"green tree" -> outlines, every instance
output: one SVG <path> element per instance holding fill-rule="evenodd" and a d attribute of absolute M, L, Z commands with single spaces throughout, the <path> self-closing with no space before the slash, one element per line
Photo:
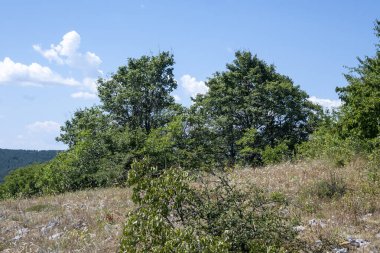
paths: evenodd
<path fill-rule="evenodd" d="M 65 122 L 64 126 L 61 126 L 61 131 L 60 136 L 55 139 L 66 144 L 67 144 L 70 148 L 74 146 L 85 138 L 95 138 L 102 134 L 110 128 L 111 124 L 109 116 L 105 115 L 99 107 L 90 107 L 92 108 L 87 108 L 76 111 L 72 119 Z M 82 134 L 85 130 L 86 134 Z"/>
<path fill-rule="evenodd" d="M 72 119 L 65 122 L 65 125 L 61 127 L 61 133 L 57 140 L 69 145 L 69 149 L 58 157 L 53 162 L 49 164 L 49 170 L 54 171 L 58 175 L 64 171 L 68 180 L 65 187 L 70 190 L 76 190 L 91 187 L 112 185 L 116 183 L 123 178 L 123 165 L 121 157 L 119 155 L 119 146 L 117 145 L 115 136 L 121 136 L 122 129 L 113 123 L 110 116 L 104 113 L 100 107 L 92 107 L 76 111 Z"/>
<path fill-rule="evenodd" d="M 340 122 L 340 124 L 342 131 L 346 136 L 351 135 L 355 135 L 361 138 L 371 139 L 374 138 L 380 134 L 380 44 L 377 43 L 375 56 L 362 59 L 358 58 L 359 64 L 357 67 L 350 69 L 350 73 L 345 75 L 348 85 L 344 87 L 340 87 L 336 88 L 340 98 L 343 102 L 342 109 L 342 116 Z M 380 39 L 380 21 L 377 20 L 375 26 L 375 33 L 378 39 Z"/>
<path fill-rule="evenodd" d="M 296 144 L 307 139 L 314 126 L 316 114 L 320 108 L 308 101 L 308 95 L 297 86 L 294 86 L 292 81 L 289 77 L 276 73 L 274 65 L 268 65 L 249 52 L 242 52 L 238 51 L 234 61 L 226 66 L 227 70 L 223 72 L 218 72 L 206 82 L 209 89 L 207 95 L 199 95 L 194 99 L 195 103 L 192 109 L 195 118 L 202 119 L 207 128 L 200 131 L 208 131 L 209 139 L 205 138 L 199 140 L 203 146 L 209 145 L 210 137 L 213 142 L 212 146 L 217 147 L 217 160 L 227 160 L 229 164 L 234 164 L 239 157 L 242 149 L 246 148 L 238 143 L 241 138 L 250 139 L 251 150 L 268 146 L 273 147 L 286 140 L 291 151 Z M 254 138 L 246 135 L 255 132 Z M 194 132 L 199 129 L 194 127 Z M 251 157 L 256 157 L 253 153 Z"/>
<path fill-rule="evenodd" d="M 163 52 L 156 56 L 143 56 L 137 59 L 129 58 L 127 66 L 121 66 L 116 73 L 112 75 L 110 79 L 98 79 L 98 85 L 99 96 L 104 108 L 117 123 L 122 126 L 127 126 L 131 129 L 143 128 L 148 133 L 153 129 L 161 126 L 169 121 L 170 111 L 170 107 L 175 105 L 174 99 L 170 94 L 177 86 L 173 73 L 173 68 L 174 60 L 173 55 L 167 52 Z"/>

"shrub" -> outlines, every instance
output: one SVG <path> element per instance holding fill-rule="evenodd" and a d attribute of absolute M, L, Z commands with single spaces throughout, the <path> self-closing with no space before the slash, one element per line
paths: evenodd
<path fill-rule="evenodd" d="M 268 146 L 263 150 L 262 155 L 262 159 L 265 165 L 280 163 L 290 159 L 291 157 L 291 152 L 285 142 L 283 142 L 278 145 L 274 147 Z"/>
<path fill-rule="evenodd" d="M 34 164 L 12 171 L 5 177 L 4 181 L 0 186 L 0 199 L 15 197 L 28 197 L 33 195 L 37 195 L 42 193 L 42 189 L 37 185 L 37 180 L 39 176 L 43 170 L 43 164 Z"/>
<path fill-rule="evenodd" d="M 137 209 L 129 214 L 123 233 L 120 250 L 122 252 L 262 252 L 277 252 L 294 251 L 298 246 L 295 232 L 292 228 L 290 217 L 286 216 L 283 211 L 286 206 L 285 200 L 278 194 L 269 195 L 262 190 L 254 187 L 242 190 L 231 184 L 226 176 L 206 174 L 201 177 L 196 177 L 181 169 L 171 168 L 164 170 L 149 167 L 149 160 L 134 163 L 133 169 L 129 171 L 128 184 L 133 187 L 133 201 L 139 205 Z"/>
<path fill-rule="evenodd" d="M 297 149 L 299 158 L 324 159 L 330 161 L 334 166 L 338 167 L 342 167 L 351 161 L 354 157 L 362 155 L 366 156 L 366 152 L 370 149 L 369 143 L 366 141 L 352 136 L 348 138 L 343 138 L 337 133 L 337 129 L 333 127 L 322 127 L 315 132 L 314 132 L 310 138 L 310 140 L 299 145 Z"/>
<path fill-rule="evenodd" d="M 345 194 L 347 190 L 347 186 L 343 179 L 335 174 L 336 173 L 331 173 L 329 178 L 318 181 L 315 185 L 313 190 L 318 197 L 322 199 L 326 198 L 330 199 L 333 198 L 337 198 L 341 197 Z"/>
<path fill-rule="evenodd" d="M 373 150 L 369 156 L 368 173 L 369 185 L 370 183 L 373 193 L 375 193 L 380 187 L 380 136 L 372 141 L 373 149 Z"/>

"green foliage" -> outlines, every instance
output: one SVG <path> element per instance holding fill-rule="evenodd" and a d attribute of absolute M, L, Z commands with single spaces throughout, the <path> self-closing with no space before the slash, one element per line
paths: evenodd
<path fill-rule="evenodd" d="M 371 148 L 371 146 L 367 140 L 359 138 L 355 136 L 350 136 L 346 138 L 342 136 L 338 126 L 337 120 L 339 120 L 336 115 L 324 115 L 324 120 L 319 127 L 310 137 L 308 141 L 297 146 L 297 152 L 298 158 L 303 159 L 307 158 L 314 159 L 321 159 L 329 161 L 336 167 L 341 167 L 347 164 L 357 156 L 361 156 L 365 157 L 367 153 Z"/>
<path fill-rule="evenodd" d="M 351 72 L 345 75 L 348 85 L 345 87 L 336 88 L 340 98 L 343 102 L 342 109 L 343 115 L 340 123 L 342 132 L 347 136 L 351 135 L 355 135 L 361 138 L 371 139 L 379 136 L 380 132 L 380 50 L 380 44 L 378 44 L 376 48 L 376 52 L 374 57 L 366 57 L 363 59 L 358 58 L 359 62 L 359 66 L 355 68 L 350 68 Z M 376 21 L 375 30 L 375 34 L 380 40 L 380 21 Z"/>
<path fill-rule="evenodd" d="M 30 150 L 20 150 L 0 149 L 0 184 L 3 180 L 3 179 L 11 170 L 29 165 L 35 163 L 42 163 L 48 161 L 52 159 L 56 156 L 59 151 L 48 150 L 44 151 Z"/>
<path fill-rule="evenodd" d="M 17 169 L 12 171 L 5 177 L 4 182 L 0 186 L 0 199 L 4 198 L 15 197 L 28 197 L 34 195 L 42 194 L 42 190 L 39 186 L 37 182 L 43 170 L 43 164 L 34 164 L 26 167 Z"/>
<path fill-rule="evenodd" d="M 127 66 L 119 67 L 118 71 L 109 79 L 98 79 L 98 85 L 99 96 L 104 108 L 117 123 L 121 126 L 127 126 L 133 130 L 139 128 L 143 129 L 148 133 L 153 129 L 162 126 L 170 120 L 170 106 L 174 106 L 174 99 L 170 94 L 177 86 L 173 73 L 173 68 L 174 60 L 173 55 L 167 52 L 163 52 L 156 56 L 143 56 L 137 59 L 129 58 Z"/>
<path fill-rule="evenodd" d="M 47 204 L 36 204 L 38 205 L 34 205 L 29 207 L 25 209 L 25 212 L 41 212 L 49 209 L 53 207 L 52 206 Z"/>
<path fill-rule="evenodd" d="M 297 246 L 296 233 L 292 228 L 290 220 L 281 211 L 285 206 L 284 200 L 277 194 L 268 195 L 255 187 L 244 191 L 230 184 L 228 178 L 221 176 L 216 180 L 201 183 L 196 175 L 192 175 L 181 169 L 170 168 L 165 170 L 149 167 L 150 161 L 144 160 L 133 164 L 133 169 L 129 171 L 128 184 L 133 187 L 133 201 L 140 206 L 128 215 L 128 219 L 124 228 L 120 251 L 125 252 L 283 252 L 295 250 Z M 203 179 L 212 175 L 203 175 Z"/>
<path fill-rule="evenodd" d="M 211 237 L 197 233 L 198 232 L 190 227 L 183 228 L 177 227 L 179 222 L 192 222 L 187 217 L 195 207 L 197 199 L 189 185 L 190 179 L 188 173 L 182 170 L 170 169 L 161 171 L 148 165 L 151 161 L 143 160 L 144 161 L 134 163 L 133 168 L 129 173 L 128 180 L 128 185 L 133 186 L 133 193 L 132 200 L 141 206 L 135 211 L 130 213 L 126 224 L 124 228 L 120 251 L 123 252 L 208 252 L 225 252 L 226 244 L 222 241 L 213 241 Z"/>
<path fill-rule="evenodd" d="M 185 169 L 198 170 L 227 167 L 237 163 L 253 165 L 278 162 L 287 158 L 292 153 L 295 144 L 305 139 L 313 128 L 318 108 L 309 102 L 306 93 L 302 91 L 287 77 L 276 73 L 275 69 L 248 52 L 237 52 L 235 61 L 227 66 L 227 71 L 215 74 L 207 84 L 210 88 L 209 93 L 194 100 L 195 104 L 188 110 L 175 103 L 170 93 L 177 87 L 173 74 L 174 55 L 164 52 L 156 56 L 143 56 L 137 59 L 129 59 L 127 65 L 121 67 L 108 79 L 98 80 L 101 105 L 76 111 L 71 119 L 65 123 L 57 140 L 67 144 L 69 149 L 61 154 L 52 161 L 42 166 L 37 177 L 28 177 L 25 181 L 37 190 L 23 191 L 28 196 L 35 194 L 50 194 L 96 187 L 124 184 L 134 159 L 140 160 L 144 157 L 149 157 L 150 166 L 163 170 L 172 167 L 180 167 Z M 18 196 L 18 191 L 5 191 L 10 196 Z M 7 181 L 16 181 L 17 177 L 13 177 Z"/>
<path fill-rule="evenodd" d="M 188 137 L 186 133 L 186 124 L 184 120 L 183 116 L 177 116 L 170 122 L 166 126 L 157 128 L 151 131 L 146 140 L 141 150 L 140 151 L 141 155 L 150 157 L 151 165 L 160 168 L 167 168 L 173 166 L 185 168 L 189 168 L 190 158 L 191 154 L 187 149 L 187 145 Z"/>
<path fill-rule="evenodd" d="M 99 137 L 103 132 L 108 130 L 111 126 L 109 116 L 105 115 L 99 107 L 94 107 L 90 108 L 86 108 L 82 110 L 77 110 L 74 114 L 71 120 L 65 122 L 64 126 L 61 126 L 61 131 L 60 136 L 55 139 L 66 144 L 71 148 L 78 143 L 85 140 L 85 138 L 91 139 Z"/>
<path fill-rule="evenodd" d="M 327 199 L 343 197 L 342 196 L 347 192 L 347 186 L 343 179 L 342 178 L 337 176 L 335 173 L 331 173 L 329 178 L 327 179 L 321 180 L 314 185 L 314 189 L 312 189 L 312 192 L 318 196 L 319 198 L 324 199 L 329 198 Z"/>
<path fill-rule="evenodd" d="M 266 165 L 279 163 L 290 159 L 292 155 L 286 142 L 283 142 L 274 147 L 268 146 L 266 146 L 262 153 L 262 159 L 264 164 Z"/>
<path fill-rule="evenodd" d="M 373 149 L 369 157 L 368 176 L 368 178 L 372 188 L 373 188 L 374 192 L 378 191 L 380 188 L 380 137 L 377 138 L 373 140 L 372 141 Z"/>
<path fill-rule="evenodd" d="M 314 129 L 317 112 L 321 109 L 307 100 L 308 95 L 297 86 L 294 86 L 290 78 L 276 73 L 274 65 L 268 65 L 249 52 L 237 52 L 235 60 L 231 64 L 227 64 L 227 70 L 221 73 L 217 72 L 207 83 L 209 90 L 207 94 L 201 96 L 199 95 L 194 99 L 195 103 L 191 111 L 207 128 L 203 126 L 198 130 L 199 125 L 192 125 L 192 130 L 204 132 L 203 139 L 196 140 L 198 144 L 205 147 L 211 146 L 216 147 L 214 161 L 226 161 L 220 165 L 233 165 L 239 157 L 239 152 L 243 160 L 251 158 L 255 160 L 257 156 L 255 152 L 257 147 L 263 149 L 267 146 L 275 147 L 284 140 L 288 141 L 289 149 L 293 150 L 296 144 L 306 140 L 310 132 Z M 255 131 L 254 139 L 246 140 L 251 131 Z M 244 142 L 250 145 L 242 145 Z"/>
<path fill-rule="evenodd" d="M 244 166 L 244 164 L 255 165 L 261 165 L 262 163 L 261 151 L 260 147 L 256 144 L 257 135 L 258 135 L 257 131 L 255 128 L 251 128 L 246 130 L 243 134 L 243 136 L 235 143 L 240 147 L 239 154 L 239 159 Z"/>
<path fill-rule="evenodd" d="M 245 131 L 245 132 L 240 140 L 237 141 L 237 145 L 242 148 L 239 151 L 239 158 L 240 162 L 244 165 L 248 164 L 251 165 L 266 165 L 279 163 L 287 160 L 291 159 L 292 155 L 292 151 L 290 151 L 286 140 L 273 147 L 269 145 L 262 147 L 260 145 L 254 144 L 258 134 L 256 129 L 252 128 Z"/>

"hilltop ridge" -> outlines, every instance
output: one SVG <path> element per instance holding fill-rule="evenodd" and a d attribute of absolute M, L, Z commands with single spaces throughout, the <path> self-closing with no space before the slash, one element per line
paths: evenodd
<path fill-rule="evenodd" d="M 11 170 L 31 164 L 36 163 L 40 163 L 48 161 L 54 158 L 60 151 L 56 150 L 26 150 L 18 149 L 20 150 L 10 149 L 0 149 L 0 182 L 2 182 L 4 178 Z"/>

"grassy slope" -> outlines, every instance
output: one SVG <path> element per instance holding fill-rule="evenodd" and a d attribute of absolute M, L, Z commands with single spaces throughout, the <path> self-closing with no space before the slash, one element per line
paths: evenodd
<path fill-rule="evenodd" d="M 315 162 L 292 164 L 283 164 L 260 169 L 243 169 L 232 173 L 232 177 L 242 188 L 246 184 L 255 184 L 266 188 L 271 191 L 281 191 L 287 196 L 290 202 L 290 211 L 299 218 L 304 227 L 301 236 L 312 243 L 319 239 L 336 241 L 344 243 L 348 236 L 369 240 L 370 244 L 364 248 L 360 248 L 359 252 L 380 252 L 380 192 L 373 193 L 366 180 L 365 171 L 365 163 L 359 160 L 343 168 L 335 169 L 321 162 Z M 0 202 L 0 251 L 12 252 L 116 252 L 126 213 L 133 208 L 128 189 L 111 188 L 63 194 L 63 195 L 20 200 L 9 200 Z M 347 187 L 344 197 L 332 199 L 319 199 L 313 190 L 320 180 L 330 180 L 332 174 L 343 179 Z M 309 225 L 310 219 L 315 219 L 317 225 Z M 18 240 L 14 238 L 21 235 Z"/>
<path fill-rule="evenodd" d="M 0 251 L 9 252 L 116 252 L 119 242 L 119 238 L 125 216 L 128 211 L 131 210 L 132 204 L 129 199 L 130 193 L 128 189 L 111 188 L 109 189 L 101 189 L 72 193 L 68 193 L 61 195 L 19 200 L 8 200 L 0 202 Z M 29 230 L 26 232 L 22 233 L 23 228 Z M 16 241 L 17 235 L 22 237 Z"/>

